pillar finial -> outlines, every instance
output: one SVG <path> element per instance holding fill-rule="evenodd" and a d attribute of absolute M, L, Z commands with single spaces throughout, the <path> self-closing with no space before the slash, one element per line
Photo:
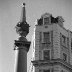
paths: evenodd
<path fill-rule="evenodd" d="M 23 4 L 24 8 L 26 4 L 24 2 Z"/>
<path fill-rule="evenodd" d="M 22 11 L 21 15 L 21 19 L 19 23 L 18 21 L 18 24 L 16 26 L 16 32 L 22 37 L 26 37 L 29 32 L 29 25 L 26 21 L 26 14 L 25 3 L 23 3 Z"/>

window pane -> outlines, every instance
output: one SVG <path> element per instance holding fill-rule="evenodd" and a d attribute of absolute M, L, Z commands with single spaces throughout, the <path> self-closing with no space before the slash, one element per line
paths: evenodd
<path fill-rule="evenodd" d="M 39 41 L 41 44 L 42 38 L 42 32 L 40 32 L 39 35 Z"/>
<path fill-rule="evenodd" d="M 44 70 L 44 72 L 50 72 L 50 70 Z"/>
<path fill-rule="evenodd" d="M 50 60 L 50 50 L 44 50 L 44 60 Z"/>
<path fill-rule="evenodd" d="M 49 32 L 44 32 L 44 42 L 47 43 L 50 41 L 50 36 Z"/>
<path fill-rule="evenodd" d="M 62 36 L 62 42 L 65 43 L 66 43 L 66 38 L 63 34 Z"/>
<path fill-rule="evenodd" d="M 63 60 L 66 61 L 67 60 L 67 56 L 64 52 L 63 54 Z"/>
<path fill-rule="evenodd" d="M 39 71 L 40 72 L 42 72 L 41 68 Z"/>
<path fill-rule="evenodd" d="M 69 38 L 67 38 L 67 47 L 69 47 Z"/>
<path fill-rule="evenodd" d="M 47 17 L 45 18 L 44 19 L 44 24 L 48 24 L 49 22 L 49 18 Z"/>
<path fill-rule="evenodd" d="M 71 51 L 72 49 L 72 38 L 71 40 Z"/>

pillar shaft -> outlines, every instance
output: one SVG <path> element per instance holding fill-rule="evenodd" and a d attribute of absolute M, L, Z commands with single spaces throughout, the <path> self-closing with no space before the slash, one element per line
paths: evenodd
<path fill-rule="evenodd" d="M 27 51 L 23 49 L 19 49 L 18 51 L 17 49 L 17 53 L 16 66 L 16 71 L 14 72 L 27 72 Z"/>

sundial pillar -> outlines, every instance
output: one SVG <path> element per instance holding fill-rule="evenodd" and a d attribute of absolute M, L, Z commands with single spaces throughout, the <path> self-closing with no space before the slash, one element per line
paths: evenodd
<path fill-rule="evenodd" d="M 26 21 L 26 15 L 23 14 L 27 14 L 25 12 L 25 3 L 23 3 L 24 6 L 22 12 L 23 10 L 22 14 L 23 12 L 22 17 L 22 18 L 20 22 L 18 22 L 18 24 L 16 26 L 16 31 L 20 36 L 17 41 L 16 39 L 14 44 L 15 46 L 14 50 L 16 51 L 16 59 L 15 64 L 16 68 L 15 66 L 15 72 L 27 72 L 27 52 L 29 51 L 30 45 L 31 42 L 26 39 L 26 37 L 29 32 L 29 25 Z"/>

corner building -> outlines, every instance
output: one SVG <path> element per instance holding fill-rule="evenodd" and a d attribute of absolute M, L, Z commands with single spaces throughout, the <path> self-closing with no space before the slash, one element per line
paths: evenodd
<path fill-rule="evenodd" d="M 35 70 L 33 71 L 36 72 L 72 72 L 72 33 L 71 31 L 64 28 L 63 24 L 64 20 L 61 16 L 57 16 L 55 19 L 52 15 L 53 14 L 46 13 L 42 15 L 40 19 L 37 20 L 37 24 L 35 30 L 35 36 L 34 34 L 35 38 L 33 44 L 34 44 L 33 48 L 35 51 L 33 55 L 34 55 L 33 60 L 32 62 Z"/>

